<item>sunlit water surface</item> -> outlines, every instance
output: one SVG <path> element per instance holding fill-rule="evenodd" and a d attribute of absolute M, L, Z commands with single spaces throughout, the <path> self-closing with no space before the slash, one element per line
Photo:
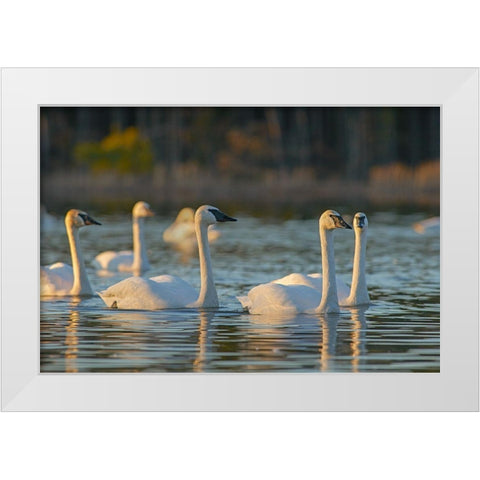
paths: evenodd
<path fill-rule="evenodd" d="M 412 223 L 425 217 L 421 214 L 401 214 L 389 212 L 368 213 L 369 219 L 367 255 L 367 278 L 372 305 L 367 309 L 343 309 L 340 314 L 323 316 L 301 315 L 288 319 L 244 313 L 235 296 L 246 294 L 251 287 L 293 272 L 312 273 L 321 271 L 321 262 L 317 219 L 284 221 L 259 219 L 238 215 L 239 222 L 219 225 L 222 236 L 211 248 L 215 279 L 221 307 L 214 311 L 185 310 L 167 311 L 125 311 L 107 308 L 99 297 L 85 299 L 65 298 L 42 299 L 40 307 L 41 337 L 41 372 L 284 372 L 438 372 L 440 368 L 440 239 L 438 231 L 420 235 L 411 228 Z M 129 216 L 99 216 L 91 212 L 103 225 L 83 228 L 79 235 L 92 287 L 97 292 L 128 276 L 124 273 L 100 277 L 90 264 L 96 254 L 105 250 L 131 249 L 131 225 Z M 151 276 L 167 273 L 177 275 L 199 288 L 198 258 L 172 249 L 163 242 L 162 233 L 172 220 L 156 216 L 146 221 L 146 237 L 152 269 L 146 275 Z M 71 262 L 63 223 L 60 219 L 50 228 L 41 233 L 41 264 L 45 265 L 58 261 Z M 353 257 L 354 235 L 352 231 L 335 231 L 335 250 L 337 274 L 350 284 Z"/>

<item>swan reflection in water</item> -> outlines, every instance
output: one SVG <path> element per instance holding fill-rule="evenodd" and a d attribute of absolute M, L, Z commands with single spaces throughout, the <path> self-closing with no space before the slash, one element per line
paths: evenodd
<path fill-rule="evenodd" d="M 78 330 L 80 318 L 80 313 L 78 309 L 79 305 L 86 300 L 78 295 L 73 297 L 69 297 L 68 302 L 68 307 L 70 308 L 68 316 L 68 322 L 65 326 L 65 346 L 66 346 L 64 355 L 65 357 L 65 371 L 68 373 L 78 373 L 78 365 L 77 361 L 79 344 L 78 335 Z"/>
<path fill-rule="evenodd" d="M 351 334 L 351 340 L 352 368 L 352 372 L 358 372 L 361 365 L 361 360 L 365 357 L 366 351 L 365 338 L 366 336 L 367 322 L 365 313 L 368 307 L 361 307 L 357 308 L 350 308 L 352 325 Z"/>
<path fill-rule="evenodd" d="M 269 360 L 273 362 L 282 361 L 291 361 L 290 352 L 293 342 L 303 346 L 303 353 L 295 359 L 296 370 L 305 368 L 306 364 L 318 363 L 320 371 L 332 370 L 332 361 L 336 353 L 337 325 L 340 314 L 313 315 L 303 314 L 286 314 L 280 315 L 270 314 L 250 315 L 250 323 L 256 328 L 249 331 L 248 345 L 249 351 L 255 354 L 255 363 L 248 368 L 257 370 L 268 366 Z M 258 359 L 262 361 L 259 365 Z"/>
<path fill-rule="evenodd" d="M 367 323 L 365 313 L 368 307 L 351 307 L 341 315 L 337 314 L 328 314 L 321 317 L 320 321 L 322 333 L 322 341 L 319 349 L 320 357 L 320 371 L 337 371 L 341 369 L 336 365 L 337 357 L 337 341 L 338 323 L 346 317 L 345 312 L 350 314 L 351 327 L 349 329 L 350 338 L 348 343 L 351 368 L 351 372 L 359 372 L 359 367 L 366 352 L 366 344 L 365 346 Z"/>
<path fill-rule="evenodd" d="M 142 360 L 142 351 L 154 349 L 158 352 L 157 365 L 156 371 L 167 369 L 173 360 L 178 361 L 177 356 L 172 356 L 169 348 L 170 338 L 168 333 L 163 338 L 161 324 L 165 322 L 166 327 L 170 323 L 178 324 L 178 334 L 192 339 L 192 334 L 185 330 L 193 320 L 186 320 L 182 318 L 185 312 L 171 310 L 166 316 L 164 311 L 159 318 L 153 319 L 151 315 L 139 311 L 135 312 L 130 311 L 116 312 L 114 314 L 105 316 L 101 318 L 102 325 L 109 324 L 114 328 L 116 338 L 125 337 L 124 348 L 115 352 L 116 356 L 134 363 Z M 207 355 L 210 342 L 210 323 L 215 315 L 215 311 L 198 309 L 198 329 L 194 335 L 197 339 L 196 355 L 192 358 L 190 351 L 186 350 L 182 361 L 191 366 L 193 372 L 203 372 L 208 365 Z"/>
<path fill-rule="evenodd" d="M 153 368 L 148 363 L 148 355 L 155 355 L 157 359 L 153 371 L 169 371 L 183 363 L 183 371 L 204 372 L 212 370 L 224 354 L 219 325 L 211 323 L 218 311 L 210 309 L 198 309 L 194 316 L 185 317 L 185 311 L 179 310 L 159 313 L 153 317 L 151 312 L 133 311 L 114 311 L 97 315 L 98 329 L 94 339 L 90 339 L 100 350 L 84 349 L 79 339 L 82 338 L 81 305 L 86 300 L 79 298 L 69 300 L 69 313 L 68 322 L 64 324 L 64 370 L 70 373 L 81 371 L 90 363 L 92 354 L 95 358 L 100 353 L 105 366 L 121 363 L 131 373 Z M 242 370 L 251 372 L 269 370 L 274 364 L 277 371 L 292 369 L 298 371 L 306 368 L 324 372 L 347 371 L 360 372 L 366 355 L 366 308 L 348 308 L 339 314 L 309 315 L 246 315 L 246 329 L 238 330 L 238 340 L 230 358 L 238 363 Z M 176 331 L 175 335 L 184 338 L 186 349 L 181 356 L 171 354 L 171 328 L 174 323 Z M 303 347 L 292 357 L 292 348 L 296 351 L 292 342 Z M 285 369 L 280 366 L 287 362 L 291 364 Z M 187 349 L 193 340 L 194 349 Z"/>
<path fill-rule="evenodd" d="M 321 328 L 321 335 L 322 339 L 319 345 L 319 363 L 320 371 L 330 371 L 335 370 L 335 361 L 337 337 L 337 327 L 340 315 L 335 313 L 331 314 L 326 314 L 321 316 L 319 321 Z"/>
<path fill-rule="evenodd" d="M 107 325 L 115 331 L 115 334 L 119 336 L 134 340 L 137 334 L 146 334 L 151 329 L 153 320 L 151 316 L 141 311 L 119 311 L 112 314 L 103 314 L 100 320 L 103 325 Z"/>
<path fill-rule="evenodd" d="M 269 359 L 276 361 L 284 355 L 289 356 L 287 351 L 296 338 L 301 345 L 314 347 L 318 357 L 316 361 L 320 372 L 345 371 L 345 358 L 349 358 L 349 371 L 358 372 L 366 351 L 365 343 L 367 323 L 365 313 L 368 307 L 344 309 L 341 313 L 329 313 L 318 316 L 301 314 L 297 315 L 250 315 L 250 322 L 257 327 L 261 327 L 260 331 L 251 331 L 248 340 L 250 351 L 260 355 L 263 362 Z M 257 364 L 248 368 L 252 369 L 262 367 Z M 306 356 L 310 356 L 306 350 L 305 362 L 310 363 Z M 344 328 L 345 322 L 350 323 L 349 328 Z M 302 368 L 301 362 L 297 367 Z M 297 359 L 302 362 L 301 356 Z"/>
<path fill-rule="evenodd" d="M 200 309 L 199 312 L 199 326 L 198 331 L 197 354 L 193 362 L 193 372 L 200 372 L 204 371 L 206 364 L 206 358 L 207 348 L 209 344 L 209 329 L 211 320 L 215 317 L 215 311 Z"/>
<path fill-rule="evenodd" d="M 151 365 L 151 355 L 159 356 L 165 341 L 160 325 L 164 322 L 162 318 L 154 318 L 150 313 L 139 311 L 114 311 L 109 314 L 102 313 L 97 319 L 99 328 L 98 337 L 94 342 L 101 349 L 100 353 L 105 366 L 109 368 L 113 365 L 121 365 L 120 371 L 135 373 L 146 371 Z M 165 369 L 160 356 L 157 357 L 154 371 L 164 371 Z"/>
<path fill-rule="evenodd" d="M 74 373 L 78 372 L 77 358 L 78 354 L 78 328 L 80 317 L 80 312 L 76 309 L 69 312 L 69 320 L 65 328 L 66 332 L 65 341 L 66 350 L 65 348 L 65 371 L 68 373 Z"/>

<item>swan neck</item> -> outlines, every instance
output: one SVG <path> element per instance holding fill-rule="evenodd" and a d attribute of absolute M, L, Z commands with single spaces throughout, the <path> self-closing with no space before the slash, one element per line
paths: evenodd
<path fill-rule="evenodd" d="M 322 275 L 323 281 L 321 302 L 318 308 L 318 311 L 323 312 L 339 312 L 338 302 L 338 298 L 336 282 L 336 277 L 334 251 L 333 238 L 333 230 L 328 230 L 324 228 L 320 227 L 320 236 L 322 255 Z"/>
<path fill-rule="evenodd" d="M 357 303 L 369 303 L 369 297 L 367 287 L 365 268 L 366 266 L 366 254 L 367 232 L 355 231 L 355 246 L 353 266 L 351 290 L 350 295 L 350 301 Z"/>
<path fill-rule="evenodd" d="M 144 237 L 144 220 L 145 219 L 133 216 L 132 224 L 133 242 L 133 261 L 132 270 L 145 270 L 149 267 Z"/>
<path fill-rule="evenodd" d="M 73 272 L 73 285 L 70 294 L 75 295 L 92 295 L 93 293 L 87 274 L 83 257 L 80 249 L 79 240 L 79 230 L 71 225 L 66 225 L 67 234 L 69 241 Z"/>
<path fill-rule="evenodd" d="M 199 296 L 195 306 L 208 308 L 213 307 L 218 307 L 218 298 L 214 282 L 208 238 L 208 226 L 203 223 L 200 219 L 195 219 L 195 228 L 197 239 L 199 252 L 200 272 L 200 276 L 201 284 Z"/>

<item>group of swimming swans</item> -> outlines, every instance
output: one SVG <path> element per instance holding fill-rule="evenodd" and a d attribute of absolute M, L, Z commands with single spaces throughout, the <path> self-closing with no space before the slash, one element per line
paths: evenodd
<path fill-rule="evenodd" d="M 208 238 L 208 227 L 219 222 L 237 221 L 215 207 L 204 205 L 197 209 L 194 216 L 194 222 L 199 251 L 201 284 L 199 293 L 190 285 L 179 277 L 168 275 L 164 275 L 148 278 L 133 276 L 121 281 L 98 293 L 107 306 L 126 309 L 199 308 L 211 308 L 218 307 L 218 298 L 214 282 Z M 65 224 L 69 241 L 73 267 L 62 262 L 41 268 L 41 296 L 92 296 L 93 292 L 86 272 L 85 263 L 79 246 L 79 229 L 85 226 L 99 223 L 83 211 L 72 209 L 66 213 Z M 149 268 L 143 235 L 143 218 L 154 215 L 149 205 L 144 202 L 139 202 L 133 207 L 132 215 L 134 252 L 123 251 L 119 252 L 108 251 L 100 254 L 95 258 L 95 265 L 102 270 L 142 272 Z"/>
<path fill-rule="evenodd" d="M 353 229 L 344 220 L 339 213 L 333 210 L 327 210 L 319 218 L 319 231 L 322 255 L 322 266 L 323 276 L 318 273 L 305 275 L 298 273 L 294 273 L 268 283 L 258 285 L 250 290 L 247 296 L 237 297 L 243 307 L 253 314 L 270 314 L 274 313 L 288 315 L 300 313 L 336 313 L 340 311 L 340 306 L 351 306 L 368 305 L 370 301 L 367 287 L 365 269 L 366 237 L 368 222 L 366 215 L 362 212 L 356 213 L 353 220 L 355 236 L 355 247 L 351 287 L 349 288 L 341 279 L 336 276 L 334 255 L 333 234 L 336 229 Z"/>
<path fill-rule="evenodd" d="M 252 314 L 336 313 L 340 311 L 340 306 L 368 305 L 370 301 L 366 283 L 365 266 L 366 242 L 368 223 L 366 215 L 361 212 L 354 214 L 353 229 L 355 233 L 355 247 L 351 288 L 336 276 L 334 256 L 333 234 L 336 229 L 352 229 L 335 210 L 327 210 L 320 216 L 319 223 L 323 276 L 317 273 L 307 275 L 295 273 L 252 288 L 246 296 L 237 297 L 243 308 Z M 162 275 L 149 278 L 133 276 L 116 283 L 98 294 L 109 308 L 154 310 L 169 308 L 214 308 L 219 306 L 213 275 L 209 244 L 209 227 L 219 222 L 237 221 L 211 205 L 203 205 L 197 209 L 194 215 L 194 226 L 198 247 L 200 267 L 200 292 L 182 279 L 172 275 Z M 65 224 L 71 252 L 72 266 L 59 262 L 41 269 L 41 296 L 92 296 L 93 292 L 89 282 L 79 244 L 79 229 L 85 226 L 101 224 L 81 210 L 72 209 L 66 213 Z M 100 270 L 129 271 L 140 274 L 149 268 L 143 233 L 143 219 L 154 214 L 147 202 L 137 202 L 132 210 L 133 238 L 133 251 L 103 252 L 96 256 L 94 263 Z"/>

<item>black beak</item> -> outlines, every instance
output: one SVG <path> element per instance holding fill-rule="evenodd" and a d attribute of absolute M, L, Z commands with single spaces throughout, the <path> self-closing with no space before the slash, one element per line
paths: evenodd
<path fill-rule="evenodd" d="M 225 214 L 219 210 L 210 209 L 210 211 L 215 217 L 217 221 L 218 222 L 237 221 L 237 219 L 229 216 Z"/>
<path fill-rule="evenodd" d="M 85 225 L 90 225 L 94 224 L 97 225 L 101 225 L 101 223 L 97 221 L 88 215 L 86 214 L 80 214 L 80 215 L 84 221 Z"/>
<path fill-rule="evenodd" d="M 363 217 L 361 217 L 357 219 L 357 226 L 358 228 L 362 228 L 362 230 L 365 225 L 365 218 Z"/>
<path fill-rule="evenodd" d="M 340 216 L 335 215 L 331 215 L 331 217 L 334 221 L 335 222 L 335 226 L 338 228 L 352 229 L 352 227 L 345 222 L 343 218 L 339 215 Z"/>

